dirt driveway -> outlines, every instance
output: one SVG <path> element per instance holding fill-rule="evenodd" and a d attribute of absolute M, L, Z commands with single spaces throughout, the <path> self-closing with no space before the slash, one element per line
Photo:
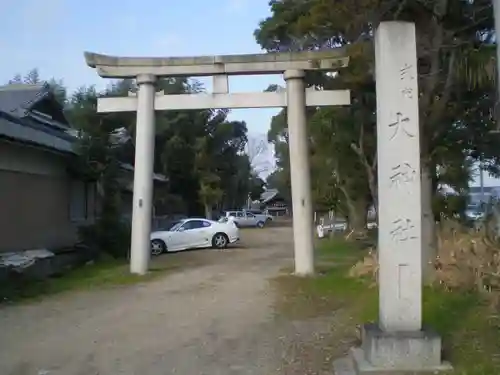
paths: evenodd
<path fill-rule="evenodd" d="M 165 255 L 159 262 L 168 261 L 169 257 L 182 257 L 190 267 L 149 283 L 93 292 L 81 292 L 57 296 L 36 303 L 0 308 L 0 373 L 6 375 L 98 375 L 221 374 L 293 374 L 285 366 L 294 341 L 312 332 L 309 326 L 304 333 L 299 322 L 283 322 L 274 313 L 272 292 L 267 279 L 278 274 L 281 268 L 291 265 L 293 254 L 291 227 L 278 227 L 243 231 L 240 247 L 220 251 L 206 250 Z"/>

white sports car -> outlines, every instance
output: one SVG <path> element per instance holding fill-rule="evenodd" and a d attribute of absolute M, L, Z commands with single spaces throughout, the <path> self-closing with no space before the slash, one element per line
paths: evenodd
<path fill-rule="evenodd" d="M 191 218 L 193 219 L 184 219 L 178 222 L 168 230 L 152 232 L 150 237 L 151 243 L 151 251 L 152 255 L 159 255 L 165 252 L 170 252 L 198 248 L 205 248 L 212 247 L 221 249 L 227 247 L 228 243 L 233 243 L 239 240 L 239 231 L 233 220 L 221 223 L 205 219 Z"/>

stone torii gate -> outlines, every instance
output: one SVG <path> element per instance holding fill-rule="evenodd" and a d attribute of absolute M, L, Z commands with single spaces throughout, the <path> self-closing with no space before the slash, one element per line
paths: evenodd
<path fill-rule="evenodd" d="M 100 76 L 106 78 L 135 78 L 138 86 L 138 94 L 120 98 L 98 98 L 98 112 L 137 111 L 136 140 L 130 272 L 137 274 L 147 273 L 150 256 L 150 239 L 152 204 L 155 125 L 154 110 L 181 110 L 196 109 L 288 107 L 288 124 L 290 155 L 295 263 L 295 274 L 308 275 L 314 273 L 313 250 L 313 223 L 306 123 L 306 106 L 350 105 L 350 90 L 333 91 L 306 89 L 304 82 L 305 70 L 334 71 L 348 65 L 348 58 L 342 49 L 293 53 L 279 53 L 239 55 L 159 58 L 134 58 L 109 56 L 86 52 L 85 58 L 88 65 L 96 69 Z M 287 92 L 229 93 L 228 75 L 255 75 L 259 74 L 284 74 Z M 176 77 L 213 76 L 213 93 L 170 95 L 155 92 L 155 82 L 158 77 Z"/>

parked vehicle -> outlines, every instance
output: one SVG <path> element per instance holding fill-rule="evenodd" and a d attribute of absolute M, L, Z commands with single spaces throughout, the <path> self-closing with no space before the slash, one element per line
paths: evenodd
<path fill-rule="evenodd" d="M 255 214 L 249 211 L 242 210 L 238 211 L 225 211 L 225 218 L 233 217 L 235 224 L 239 227 L 257 227 L 261 228 L 273 218 L 269 215 L 261 214 Z"/>
<path fill-rule="evenodd" d="M 218 222 L 206 219 L 188 218 L 179 221 L 167 230 L 158 231 L 152 232 L 150 236 L 151 244 L 151 251 L 152 255 L 159 255 L 165 252 L 170 252 L 198 248 L 207 248 L 211 247 L 221 249 L 227 247 L 228 244 L 233 243 L 239 240 L 239 231 L 233 220 L 229 220 L 225 222 Z"/>
<path fill-rule="evenodd" d="M 465 211 L 465 215 L 467 219 L 473 222 L 481 220 L 483 220 L 485 216 L 485 208 L 480 205 L 469 205 Z"/>
<path fill-rule="evenodd" d="M 264 210 L 250 209 L 248 210 L 244 210 L 244 211 L 252 213 L 255 215 L 265 217 L 266 219 L 266 224 L 274 219 L 272 215 L 269 214 L 267 210 L 263 211 Z"/>

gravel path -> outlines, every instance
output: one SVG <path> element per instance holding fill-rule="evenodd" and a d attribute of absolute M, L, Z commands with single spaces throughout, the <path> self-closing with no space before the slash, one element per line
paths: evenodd
<path fill-rule="evenodd" d="M 0 308 L 0 373 L 6 375 L 149 375 L 172 374 L 192 375 L 203 374 L 256 374 L 263 375 L 300 373 L 286 369 L 288 350 L 299 339 L 327 328 L 328 321 L 316 328 L 315 323 L 285 322 L 274 314 L 272 292 L 267 280 L 277 274 L 281 268 L 292 264 L 293 249 L 291 227 L 244 231 L 241 247 L 220 251 L 208 250 L 165 255 L 161 261 L 168 261 L 168 257 L 196 258 L 196 263 L 202 265 L 169 275 L 159 280 L 141 285 L 90 292 L 83 292 L 49 298 L 37 303 Z"/>

